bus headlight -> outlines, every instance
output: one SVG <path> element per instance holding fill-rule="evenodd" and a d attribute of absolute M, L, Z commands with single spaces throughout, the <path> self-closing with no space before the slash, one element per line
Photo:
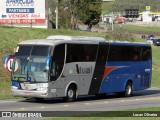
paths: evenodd
<path fill-rule="evenodd" d="M 11 86 L 11 89 L 17 89 L 19 88 L 15 86 Z"/>

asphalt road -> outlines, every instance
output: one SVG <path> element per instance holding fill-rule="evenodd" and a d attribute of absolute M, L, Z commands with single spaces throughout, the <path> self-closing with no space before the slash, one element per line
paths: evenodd
<path fill-rule="evenodd" d="M 85 113 L 87 110 L 87 112 L 92 111 L 90 112 L 97 111 L 114 111 L 125 110 L 134 108 L 153 107 L 160 107 L 160 88 L 151 88 L 149 89 L 137 92 L 134 92 L 134 96 L 132 97 L 119 97 L 116 95 L 112 94 L 102 98 L 97 97 L 93 96 L 87 96 L 79 97 L 76 102 L 71 102 L 69 103 L 65 102 L 61 99 L 56 99 L 48 100 L 48 99 L 43 102 L 39 103 L 37 102 L 33 99 L 26 99 L 14 101 L 0 101 L 0 111 L 71 111 L 70 116 L 72 113 L 72 111 L 81 111 Z"/>

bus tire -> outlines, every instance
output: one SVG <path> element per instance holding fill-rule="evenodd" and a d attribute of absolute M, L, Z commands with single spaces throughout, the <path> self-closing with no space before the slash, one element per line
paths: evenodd
<path fill-rule="evenodd" d="M 70 86 L 67 91 L 66 98 L 65 96 L 65 101 L 70 102 L 72 102 L 76 100 L 76 88 L 74 86 Z"/>
<path fill-rule="evenodd" d="M 123 94 L 123 96 L 128 97 L 132 96 L 133 92 L 133 87 L 132 82 L 128 82 L 126 85 L 125 90 Z"/>

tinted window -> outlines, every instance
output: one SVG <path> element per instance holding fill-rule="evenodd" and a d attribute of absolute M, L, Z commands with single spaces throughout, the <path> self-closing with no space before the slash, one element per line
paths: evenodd
<path fill-rule="evenodd" d="M 123 46 L 114 45 L 110 46 L 110 47 L 108 60 L 111 61 L 141 61 L 141 47 L 137 46 Z"/>
<path fill-rule="evenodd" d="M 15 54 L 17 56 L 21 55 L 28 56 L 29 56 L 32 48 L 32 46 L 21 46 L 17 47 L 17 50 Z"/>
<path fill-rule="evenodd" d="M 51 81 L 57 80 L 57 78 L 61 75 L 63 68 L 64 64 L 65 52 L 65 44 L 60 44 L 62 45 L 57 45 L 54 50 L 53 55 L 53 59 L 51 65 Z"/>
<path fill-rule="evenodd" d="M 78 44 L 68 44 L 67 47 L 67 59 L 66 61 L 67 63 L 72 62 L 80 62 L 91 61 L 95 61 L 97 52 L 97 46 L 99 45 L 94 45 Z"/>
<path fill-rule="evenodd" d="M 144 47 L 143 49 L 142 56 L 142 60 L 145 61 L 151 59 L 152 56 L 151 49 L 150 47 Z"/>
<path fill-rule="evenodd" d="M 49 46 L 19 46 L 19 48 L 17 48 L 17 52 L 14 54 L 17 56 L 22 56 L 20 55 L 26 56 L 30 56 L 30 54 L 34 56 L 47 56 L 49 51 Z"/>
<path fill-rule="evenodd" d="M 34 46 L 32 51 L 32 55 L 39 56 L 47 56 L 49 51 L 49 46 Z"/>

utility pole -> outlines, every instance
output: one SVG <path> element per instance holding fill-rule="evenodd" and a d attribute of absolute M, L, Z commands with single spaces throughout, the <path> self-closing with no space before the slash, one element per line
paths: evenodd
<path fill-rule="evenodd" d="M 52 4 L 51 0 L 46 0 L 47 13 L 47 27 L 48 29 L 52 27 L 50 25 L 51 15 L 51 4 Z"/>
<path fill-rule="evenodd" d="M 114 30 L 114 15 L 112 11 L 112 33 Z"/>
<path fill-rule="evenodd" d="M 47 7 L 46 11 L 48 12 L 46 12 L 47 16 L 47 28 L 49 28 L 49 0 L 46 0 L 46 9 Z"/>
<path fill-rule="evenodd" d="M 56 11 L 55 9 L 56 15 L 56 29 L 58 29 L 58 0 L 56 0 Z"/>

